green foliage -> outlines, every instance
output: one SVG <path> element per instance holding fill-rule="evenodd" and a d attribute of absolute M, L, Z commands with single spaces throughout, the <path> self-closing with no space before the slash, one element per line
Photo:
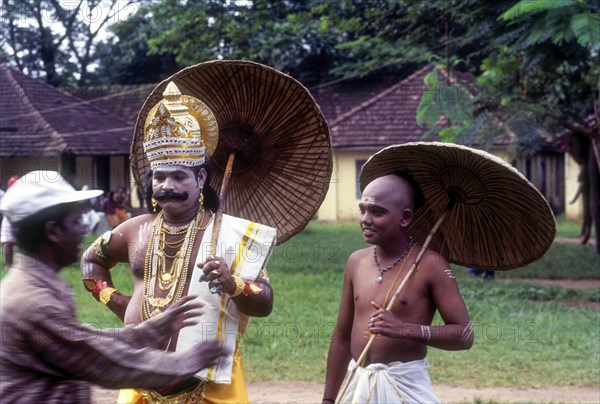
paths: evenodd
<path fill-rule="evenodd" d="M 572 16 L 570 27 L 573 31 L 579 44 L 590 49 L 597 49 L 600 45 L 600 15 L 594 14 L 577 14 Z"/>
<path fill-rule="evenodd" d="M 444 65 L 439 65 L 430 72 L 426 74 L 423 81 L 427 88 L 420 100 L 417 110 L 416 120 L 419 125 L 431 127 L 435 128 L 442 141 L 450 141 L 454 140 L 464 132 L 464 128 L 460 124 L 462 122 L 472 120 L 473 99 L 472 88 L 468 83 L 463 83 L 456 81 L 452 84 L 439 81 L 439 70 L 444 69 Z M 438 126 L 444 117 L 448 120 L 450 124 L 459 123 L 458 125 L 441 127 Z M 428 136 L 431 132 L 427 132 L 424 136 Z"/>
<path fill-rule="evenodd" d="M 138 55 L 145 57 L 158 55 L 173 56 L 179 65 L 186 66 L 210 59 L 249 59 L 264 63 L 291 74 L 308 84 L 331 80 L 336 77 L 355 77 L 378 73 L 406 74 L 416 67 L 432 60 L 446 59 L 450 64 L 480 59 L 479 38 L 490 29 L 490 24 L 476 24 L 481 13 L 479 8 L 473 9 L 470 0 L 461 0 L 454 2 L 401 2 L 390 0 L 371 2 L 320 0 L 225 2 L 218 0 L 189 0 L 184 8 L 179 2 L 169 0 L 150 2 L 127 20 L 116 25 L 130 24 L 126 34 L 121 28 L 114 28 L 118 41 L 112 39 L 105 52 L 114 48 L 116 55 L 131 53 L 126 44 L 147 45 Z M 128 57 L 119 57 L 112 61 L 120 70 L 136 69 L 137 64 L 129 64 Z M 103 64 L 109 67 L 110 61 L 106 58 Z M 134 77 L 131 71 L 122 75 Z M 446 48 L 446 56 L 440 56 Z"/>
<path fill-rule="evenodd" d="M 427 89 L 421 98 L 417 109 L 416 122 L 420 125 L 434 126 L 440 118 L 442 111 L 436 99 L 436 90 L 439 86 L 438 69 L 434 69 L 424 76 L 424 83 L 427 87 Z"/>
<path fill-rule="evenodd" d="M 501 15 L 499 18 L 508 21 L 520 18 L 541 12 L 573 6 L 577 4 L 578 0 L 521 0 Z"/>
<path fill-rule="evenodd" d="M 587 9 L 582 6 L 584 2 L 575 0 L 521 0 L 498 18 L 507 21 L 527 19 L 536 14 L 543 13 L 534 22 L 526 42 L 529 46 L 551 39 L 553 43 L 560 45 L 564 42 L 571 42 L 575 37 L 580 46 L 592 49 L 600 47 L 600 15 L 590 13 L 594 8 Z M 577 11 L 588 11 L 582 14 Z"/>
<path fill-rule="evenodd" d="M 430 129 L 428 133 L 442 133 L 447 140 L 459 143 L 474 144 L 486 149 L 501 134 L 513 144 L 514 149 L 526 154 L 533 152 L 544 141 L 552 141 L 555 135 L 561 133 L 566 129 L 578 131 L 591 138 L 597 137 L 598 126 L 588 119 L 594 112 L 600 79 L 598 55 L 600 27 L 600 4 L 587 0 L 548 1 L 540 0 L 522 0 L 498 14 L 492 28 L 482 40 L 485 45 L 476 83 L 471 83 L 469 96 L 456 97 L 450 102 L 438 101 L 452 87 L 447 82 L 432 88 L 423 96 L 417 113 L 419 122 Z M 486 25 L 495 10 L 491 7 L 482 6 L 487 11 L 473 15 Z M 430 97 L 430 91 L 436 92 L 440 97 Z M 447 123 L 439 119 L 443 116 L 447 117 Z"/>
<path fill-rule="evenodd" d="M 150 50 L 148 41 L 160 32 L 161 27 L 153 21 L 152 14 L 146 6 L 142 6 L 126 20 L 111 25 L 109 30 L 112 35 L 98 47 L 99 66 L 97 83 L 114 84 L 130 84 L 153 83 L 160 81 L 183 67 L 175 61 L 175 55 L 172 51 L 159 54 Z"/>
<path fill-rule="evenodd" d="M 335 39 L 335 34 L 331 34 L 331 20 L 328 15 L 322 13 L 323 6 L 319 2 L 285 1 L 226 2 L 213 0 L 206 1 L 192 0 L 184 8 L 177 2 L 165 0 L 151 3 L 148 8 L 152 33 L 148 39 L 149 53 L 156 55 L 174 55 L 178 64 L 186 66 L 213 59 L 249 59 L 266 64 L 293 75 L 305 81 L 317 81 L 321 71 L 326 71 L 331 64 L 333 48 L 331 41 Z"/>
<path fill-rule="evenodd" d="M 4 50 L 3 54 L 7 58 L 0 61 L 11 65 L 35 77 L 45 78 L 46 82 L 52 85 L 86 85 L 96 79 L 92 73 L 93 65 L 98 59 L 98 46 L 102 43 L 101 30 L 111 22 L 121 18 L 131 4 L 124 5 L 116 0 L 95 0 L 68 2 L 53 1 L 12 0 L 1 3 L 3 22 L 0 26 L 2 37 L 0 43 Z"/>

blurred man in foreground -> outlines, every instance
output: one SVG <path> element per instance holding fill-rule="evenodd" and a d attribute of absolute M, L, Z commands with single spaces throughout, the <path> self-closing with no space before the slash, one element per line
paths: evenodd
<path fill-rule="evenodd" d="M 175 332 L 193 323 L 203 305 L 192 297 L 184 298 L 160 315 L 142 325 L 122 329 L 100 330 L 77 323 L 74 297 L 70 287 L 59 275 L 60 270 L 79 259 L 79 247 L 86 231 L 80 219 L 87 206 L 82 202 L 99 195 L 101 190 L 77 191 L 55 171 L 35 171 L 27 174 L 9 189 L 1 202 L 0 209 L 14 227 L 20 254 L 16 255 L 14 264 L 0 284 L 2 340 L 0 351 L 0 403 L 91 403 L 91 382 L 107 388 L 133 387 L 156 388 L 176 380 L 185 379 L 202 369 L 213 365 L 221 354 L 214 343 L 198 344 L 185 353 L 166 353 L 157 349 Z"/>

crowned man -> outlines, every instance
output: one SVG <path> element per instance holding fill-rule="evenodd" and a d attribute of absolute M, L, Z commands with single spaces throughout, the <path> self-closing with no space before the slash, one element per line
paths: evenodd
<path fill-rule="evenodd" d="M 167 402 L 249 403 L 243 374 L 239 338 L 250 316 L 268 316 L 272 310 L 273 298 L 265 267 L 275 241 L 276 229 L 223 214 L 217 241 L 210 239 L 219 203 L 216 193 L 210 186 L 210 167 L 208 160 L 218 143 L 218 129 L 215 115 L 203 102 L 191 96 L 181 94 L 175 83 L 170 82 L 163 94 L 164 99 L 150 110 L 144 124 L 143 148 L 150 165 L 145 191 L 148 197 L 151 213 L 134 217 L 98 238 L 83 255 L 81 265 L 85 287 L 99 301 L 104 304 L 127 324 L 143 322 L 159 314 L 188 293 L 200 296 L 207 303 L 198 325 L 172 335 L 164 350 L 185 349 L 200 340 L 217 340 L 233 354 L 221 359 L 216 366 L 206 369 L 187 381 L 155 391 L 131 390 L 120 392 L 118 402 L 138 403 Z M 130 263 L 135 289 L 130 297 L 119 292 L 112 283 L 110 269 L 120 262 Z"/>

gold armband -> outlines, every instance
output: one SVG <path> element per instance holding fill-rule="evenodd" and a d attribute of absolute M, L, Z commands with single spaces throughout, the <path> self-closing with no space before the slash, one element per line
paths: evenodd
<path fill-rule="evenodd" d="M 102 289 L 99 293 L 99 299 L 102 304 L 107 305 L 112 295 L 117 292 L 117 289 L 109 287 Z"/>
<path fill-rule="evenodd" d="M 235 297 L 240 295 L 244 290 L 246 285 L 244 281 L 239 277 L 237 276 L 233 276 L 233 277 L 235 281 L 236 288 L 234 292 L 231 295 L 231 297 Z"/>
<path fill-rule="evenodd" d="M 91 247 L 96 254 L 100 257 L 105 259 L 109 259 L 108 245 L 110 241 L 112 235 L 111 231 L 106 231 L 103 235 L 97 238 L 93 243 Z"/>

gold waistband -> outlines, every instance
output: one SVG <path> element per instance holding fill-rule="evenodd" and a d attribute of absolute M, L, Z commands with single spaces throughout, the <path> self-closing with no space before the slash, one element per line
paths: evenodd
<path fill-rule="evenodd" d="M 147 402 L 153 403 L 170 404 L 185 404 L 200 403 L 204 399 L 205 389 L 207 382 L 199 379 L 197 384 L 183 391 L 173 394 L 169 394 L 165 396 L 162 395 L 156 391 L 152 390 L 139 390 L 139 392 Z"/>

